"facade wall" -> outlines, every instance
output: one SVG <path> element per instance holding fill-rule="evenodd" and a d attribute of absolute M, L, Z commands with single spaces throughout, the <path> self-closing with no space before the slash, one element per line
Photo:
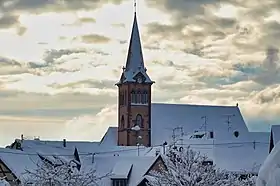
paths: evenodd
<path fill-rule="evenodd" d="M 139 143 L 149 147 L 151 143 L 150 137 L 151 119 L 150 117 L 151 113 L 151 85 L 147 84 L 130 83 L 126 84 L 119 85 L 119 91 L 118 108 L 119 112 L 118 117 L 118 145 L 131 146 L 135 146 Z M 131 128 L 138 124 L 140 120 L 138 117 L 142 118 L 140 123 L 141 130 L 137 133 L 136 131 L 132 131 Z M 140 99 L 143 103 L 136 103 L 133 97 L 132 92 L 134 92 L 136 97 Z M 144 91 L 146 95 L 144 98 Z M 139 135 L 142 138 L 138 138 Z M 139 91 L 141 94 L 140 96 Z"/>

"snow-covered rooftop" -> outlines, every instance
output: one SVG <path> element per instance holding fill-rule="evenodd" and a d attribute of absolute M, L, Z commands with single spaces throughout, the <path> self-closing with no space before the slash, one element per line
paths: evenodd
<path fill-rule="evenodd" d="M 26 178 L 24 173 L 26 173 L 26 170 L 34 170 L 36 167 L 39 160 L 39 158 L 37 154 L 29 154 L 29 153 L 18 150 L 4 148 L 0 148 L 0 160 L 2 160 L 5 165 L 13 172 L 18 179 L 24 179 Z"/>
<path fill-rule="evenodd" d="M 153 103 L 151 111 L 151 125 L 152 145 L 156 145 L 161 144 L 165 141 L 169 141 L 172 137 L 172 130 L 176 127 L 183 127 L 184 134 L 188 134 L 192 133 L 196 130 L 203 130 L 206 122 L 206 131 L 214 131 L 214 139 L 235 139 L 234 131 L 239 131 L 239 138 L 246 137 L 248 129 L 244 121 L 240 111 L 237 106 L 216 106 L 200 105 L 178 104 L 169 104 Z M 227 123 L 229 120 L 229 124 Z"/>
<path fill-rule="evenodd" d="M 131 162 L 127 162 L 127 160 L 122 160 L 124 161 L 118 161 L 115 165 L 113 169 L 111 178 L 114 179 L 128 179 L 128 177 L 133 165 Z"/>
<path fill-rule="evenodd" d="M 82 158 L 82 164 L 88 165 L 93 165 L 94 169 L 98 172 L 95 173 L 99 176 L 109 175 L 105 178 L 98 184 L 104 186 L 102 185 L 107 186 L 111 184 L 111 179 L 114 178 L 119 178 L 119 176 L 125 177 L 129 172 L 129 181 L 128 185 L 130 186 L 134 186 L 142 179 L 145 174 L 155 161 L 156 161 L 157 157 L 151 157 L 145 156 L 147 157 L 139 156 L 97 156 L 92 159 L 94 157 L 90 156 L 89 156 Z"/>
<path fill-rule="evenodd" d="M 101 140 L 100 143 L 101 146 L 116 146 L 117 144 L 117 140 L 118 128 L 116 127 L 109 127 L 108 129 Z"/>
<path fill-rule="evenodd" d="M 227 140 L 229 141 L 224 141 L 216 142 L 216 145 L 214 145 L 213 154 L 214 158 L 214 162 L 217 166 L 219 168 L 235 172 L 242 172 L 246 171 L 254 173 L 258 173 L 260 167 L 264 161 L 268 154 L 268 143 L 261 142 L 255 141 L 257 142 L 243 141 L 234 142 Z"/>
<path fill-rule="evenodd" d="M 47 148 L 56 149 L 60 150 L 59 151 L 64 150 L 66 153 L 66 151 L 70 152 L 69 151 L 73 152 L 75 148 L 77 148 L 79 152 L 83 152 L 84 153 L 88 152 L 92 152 L 99 148 L 99 142 L 95 142 L 79 141 L 65 141 L 65 146 L 64 148 L 63 140 L 59 141 L 38 140 L 21 140 L 20 139 L 22 148 L 27 149 L 39 149 L 43 148 L 44 151 L 48 151 Z"/>

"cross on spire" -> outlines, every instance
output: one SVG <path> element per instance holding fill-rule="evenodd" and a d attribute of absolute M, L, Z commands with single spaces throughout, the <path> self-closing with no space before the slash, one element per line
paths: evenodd
<path fill-rule="evenodd" d="M 135 15 L 137 10 L 136 9 L 137 4 L 136 0 L 134 0 L 134 11 Z"/>

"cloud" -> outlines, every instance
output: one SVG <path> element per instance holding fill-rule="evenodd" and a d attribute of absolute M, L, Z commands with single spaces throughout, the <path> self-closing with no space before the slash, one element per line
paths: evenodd
<path fill-rule="evenodd" d="M 89 35 L 85 35 L 81 37 L 82 41 L 85 43 L 92 44 L 97 43 L 95 44 L 102 43 L 106 43 L 110 41 L 110 37 L 109 39 L 108 37 L 96 34 L 91 34 Z"/>
<path fill-rule="evenodd" d="M 3 14 L 0 18 L 0 27 L 1 29 L 5 29 L 10 28 L 17 25 L 18 24 L 19 24 L 18 20 L 18 16 L 10 14 Z"/>
<path fill-rule="evenodd" d="M 45 138 L 96 139 L 102 136 L 107 125 L 116 125 L 117 113 L 116 103 L 117 97 L 117 89 L 114 85 L 121 73 L 121 68 L 124 64 L 127 51 L 131 22 L 126 23 L 126 18 L 110 18 L 109 25 L 116 30 L 108 33 L 108 27 L 104 27 L 104 18 L 107 14 L 103 15 L 101 9 L 93 12 L 89 11 L 100 7 L 106 3 L 121 3 L 121 1 L 98 1 L 86 0 L 82 1 L 70 0 L 63 3 L 41 0 L 20 0 L 5 5 L 5 11 L 10 11 L 9 15 L 21 14 L 21 25 L 16 24 L 5 24 L 15 28 L 12 34 L 19 38 L 17 43 L 10 46 L 17 52 L 1 52 L 0 65 L 0 110 L 2 114 L 0 121 L 11 136 L 17 137 L 22 133 L 29 135 L 39 135 Z M 147 5 L 151 8 L 155 8 L 165 13 L 155 15 L 163 18 L 166 13 L 171 20 L 154 21 L 151 14 L 139 14 L 139 23 L 145 22 L 142 33 L 145 63 L 148 69 L 148 75 L 157 82 L 153 85 L 153 102 L 163 102 L 226 105 L 234 105 L 238 102 L 246 120 L 260 118 L 274 120 L 278 119 L 280 104 L 279 96 L 278 51 L 269 45 L 278 43 L 279 21 L 276 15 L 278 11 L 271 11 L 273 6 L 278 7 L 277 1 L 265 1 L 257 3 L 253 0 L 244 1 L 234 0 L 201 0 L 175 0 L 146 0 Z M 31 52 L 17 47 L 20 43 L 28 41 L 31 43 L 30 38 L 34 38 L 34 46 Z M 36 26 L 44 21 L 51 25 L 55 32 L 45 35 L 45 25 Z M 2 41 L 11 40 L 11 34 L 3 34 Z M 28 16 L 26 12 L 33 14 L 37 12 L 45 16 Z M 44 14 L 43 13 L 57 11 L 57 13 Z M 25 56 L 39 56 L 34 59 Z M 149 21 L 144 21 L 145 17 L 149 17 Z M 6 51 L 4 46 L 0 51 Z M 19 127 L 15 133 L 14 127 Z M 144 9 L 152 12 L 156 10 Z M 52 133 L 53 128 L 57 130 Z"/>
<path fill-rule="evenodd" d="M 0 133 L 0 145 L 7 145 L 13 142 L 15 138 L 19 138 L 21 134 L 27 137 L 39 136 L 42 139 L 63 139 L 65 138 L 73 140 L 88 140 L 95 141 L 100 139 L 103 135 L 109 126 L 117 126 L 116 119 L 117 109 L 116 105 L 112 105 L 98 109 L 89 111 L 87 115 L 80 113 L 72 113 L 72 117 L 69 113 L 66 118 L 59 118 L 52 116 L 43 117 L 43 116 L 22 117 L 14 116 L 7 116 L 3 115 L 0 117 L 1 125 L 2 129 Z M 15 127 L 18 130 L 14 130 Z M 70 119 L 65 119 L 68 117 Z"/>
<path fill-rule="evenodd" d="M 92 0 L 78 0 L 80 1 L 74 0 L 24 0 L 2 0 L 0 6 L 1 4 L 0 9 L 1 9 L 6 12 L 26 12 L 39 13 L 51 11 L 51 12 L 56 11 L 72 11 L 82 9 L 94 9 L 99 8 L 103 5 L 108 3 L 121 4 L 123 0 Z"/>
<path fill-rule="evenodd" d="M 96 21 L 96 19 L 88 17 L 83 17 L 78 20 L 82 23 L 95 23 Z"/>

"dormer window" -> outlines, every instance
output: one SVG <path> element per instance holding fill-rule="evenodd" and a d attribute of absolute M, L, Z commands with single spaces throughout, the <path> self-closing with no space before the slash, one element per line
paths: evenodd
<path fill-rule="evenodd" d="M 114 179 L 112 180 L 113 182 L 112 186 L 127 186 L 128 185 L 127 181 L 128 183 L 127 179 Z"/>
<path fill-rule="evenodd" d="M 116 163 L 112 171 L 111 179 L 112 181 L 112 186 L 127 186 L 128 184 L 128 179 L 132 168 L 132 164 L 125 164 L 124 162 L 120 161 Z"/>

